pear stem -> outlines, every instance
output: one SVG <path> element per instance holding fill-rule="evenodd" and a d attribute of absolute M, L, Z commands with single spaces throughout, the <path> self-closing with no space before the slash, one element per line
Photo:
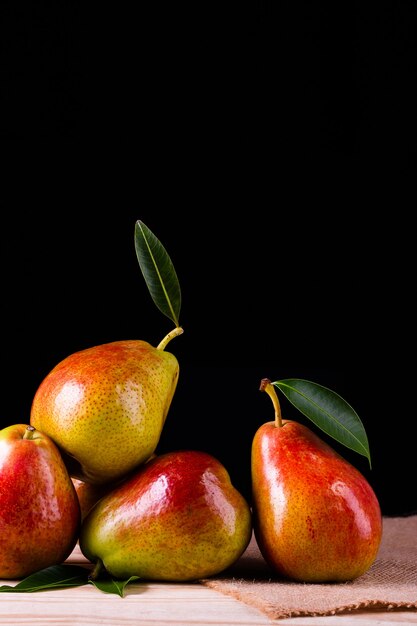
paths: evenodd
<path fill-rule="evenodd" d="M 32 440 L 35 430 L 36 430 L 34 426 L 28 425 L 23 435 L 23 439 Z"/>
<path fill-rule="evenodd" d="M 274 386 L 268 378 L 265 378 L 261 380 L 260 386 L 260 390 L 266 392 L 270 397 L 273 403 L 275 411 L 275 427 L 282 427 L 282 420 L 280 404 Z"/>
<path fill-rule="evenodd" d="M 92 580 L 96 580 L 100 573 L 103 568 L 103 564 L 102 559 L 98 558 L 93 569 L 89 575 L 88 579 Z"/>
<path fill-rule="evenodd" d="M 177 336 L 182 334 L 184 332 L 182 327 L 178 326 L 167 334 L 161 341 L 158 345 L 156 349 L 164 350 L 165 348 L 171 340 L 172 339 Z"/>

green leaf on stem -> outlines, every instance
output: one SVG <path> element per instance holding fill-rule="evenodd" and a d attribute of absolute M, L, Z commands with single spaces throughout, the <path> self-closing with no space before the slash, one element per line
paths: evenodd
<path fill-rule="evenodd" d="M 90 582 L 98 589 L 103 592 L 115 594 L 121 596 L 119 597 L 124 597 L 125 589 L 126 585 L 131 582 L 138 579 L 138 576 L 132 576 L 125 580 L 121 580 L 115 579 L 109 576 L 105 576 L 97 579 L 90 579 L 89 583 Z"/>
<path fill-rule="evenodd" d="M 341 444 L 366 457 L 371 468 L 370 451 L 367 436 L 363 425 L 356 411 L 337 393 L 316 383 L 300 379 L 285 379 L 271 383 L 279 389 L 295 407 L 318 427 Z"/>
<path fill-rule="evenodd" d="M 81 566 L 66 564 L 62 564 L 42 569 L 28 576 L 13 586 L 9 585 L 4 585 L 0 586 L 0 592 L 32 592 L 62 588 L 81 586 L 87 584 L 90 570 Z"/>
<path fill-rule="evenodd" d="M 135 248 L 138 261 L 143 275 L 152 298 L 155 304 L 163 314 L 173 321 L 177 328 L 179 326 L 179 317 L 181 305 L 181 292 L 178 278 L 172 262 L 167 252 L 159 240 L 143 222 L 138 220 L 135 225 Z"/>

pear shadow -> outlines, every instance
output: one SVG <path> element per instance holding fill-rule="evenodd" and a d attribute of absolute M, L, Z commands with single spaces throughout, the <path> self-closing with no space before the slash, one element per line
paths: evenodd
<path fill-rule="evenodd" d="M 158 580 L 145 580 L 141 581 L 137 581 L 130 583 L 125 587 L 124 592 L 124 596 L 140 594 L 144 593 L 149 590 L 151 586 L 156 585 L 163 587 L 164 586 L 176 586 L 181 587 L 185 585 L 192 585 L 197 587 L 201 584 L 201 580 L 180 581 Z"/>
<path fill-rule="evenodd" d="M 140 595 L 146 592 L 149 588 L 149 582 L 147 581 L 142 581 L 144 582 L 139 581 L 135 581 L 135 582 L 130 583 L 126 586 L 124 590 L 123 597 L 124 598 L 130 595 Z"/>

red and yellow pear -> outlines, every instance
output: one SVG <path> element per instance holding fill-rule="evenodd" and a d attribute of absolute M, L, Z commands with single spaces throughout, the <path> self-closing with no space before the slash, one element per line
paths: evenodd
<path fill-rule="evenodd" d="M 69 556 L 76 544 L 80 527 L 80 507 L 74 487 L 58 449 L 50 438 L 33 427 L 23 424 L 16 424 L 3 428 L 0 432 L 0 578 L 17 579 L 25 577 L 41 569 L 60 564 Z"/>
<path fill-rule="evenodd" d="M 250 506 L 233 484 L 226 469 L 216 458 L 204 452 L 183 450 L 161 454 L 142 466 L 129 478 L 97 502 L 83 522 L 79 540 L 81 551 L 95 565 L 93 577 L 104 567 L 113 577 L 123 579 L 135 576 L 148 580 L 189 581 L 218 574 L 231 565 L 242 555 L 250 540 L 252 530 Z"/>
<path fill-rule="evenodd" d="M 33 399 L 29 423 L 52 438 L 60 449 L 72 477 L 95 485 L 116 484 L 149 459 L 155 451 L 176 389 L 179 373 L 178 359 L 165 349 L 170 340 L 183 332 L 179 324 L 181 293 L 179 282 L 171 259 L 159 240 L 141 220 L 135 222 L 135 248 L 138 261 L 152 298 L 159 310 L 175 323 L 175 328 L 155 347 L 146 341 L 136 339 L 115 341 L 93 346 L 70 354 L 55 366 L 40 383 Z"/>
<path fill-rule="evenodd" d="M 35 394 L 31 408 L 30 423 L 53 439 L 60 449 L 71 475 L 83 481 L 98 484 L 116 482 L 147 460 L 155 451 L 176 389 L 179 373 L 179 365 L 176 357 L 164 349 L 170 339 L 183 331 L 180 327 L 171 331 L 156 348 L 144 340 L 121 340 L 91 347 L 71 354 L 58 363 L 41 382 Z"/>
<path fill-rule="evenodd" d="M 340 582 L 352 580 L 364 574 L 375 560 L 382 536 L 382 522 L 380 506 L 376 494 L 364 475 L 307 427 L 295 421 L 282 419 L 279 403 L 274 388 L 268 379 L 264 379 L 260 387 L 269 394 L 275 406 L 275 420 L 262 424 L 255 434 L 252 445 L 252 483 L 254 526 L 255 537 L 264 558 L 274 571 L 283 577 L 302 582 Z"/>

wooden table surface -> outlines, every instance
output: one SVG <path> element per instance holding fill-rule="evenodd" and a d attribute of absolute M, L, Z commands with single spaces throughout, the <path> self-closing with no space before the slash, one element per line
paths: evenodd
<path fill-rule="evenodd" d="M 387 626 L 409 624 L 417 624 L 417 611 L 358 612 L 326 617 L 300 617 L 272 620 L 258 610 L 230 597 L 199 584 L 139 583 L 130 583 L 123 598 L 116 595 L 101 592 L 91 585 L 67 589 L 18 594 L 1 593 L 0 598 L 0 625 L 4 625 L 105 626 L 205 626 L 209 625 L 222 626 L 248 625 L 259 626 L 275 624 L 281 626 L 320 626 Z M 86 562 L 77 546 L 67 562 L 84 565 Z M 9 582 L 1 580 L 3 585 Z"/>

